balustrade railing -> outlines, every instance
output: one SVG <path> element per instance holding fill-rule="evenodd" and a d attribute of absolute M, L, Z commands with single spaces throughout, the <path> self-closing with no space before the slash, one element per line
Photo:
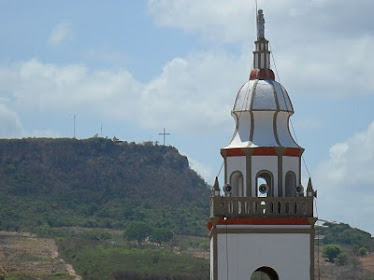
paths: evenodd
<path fill-rule="evenodd" d="M 313 197 L 268 197 L 264 198 L 258 197 L 211 197 L 210 204 L 210 217 L 254 217 L 258 216 L 265 217 L 313 217 Z"/>

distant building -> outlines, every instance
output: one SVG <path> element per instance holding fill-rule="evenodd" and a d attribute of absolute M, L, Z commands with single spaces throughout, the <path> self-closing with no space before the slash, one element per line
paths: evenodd
<path fill-rule="evenodd" d="M 224 161 L 224 184 L 221 190 L 217 178 L 212 191 L 209 220 L 211 255 L 211 280 L 237 280 L 260 279 L 309 280 L 314 279 L 314 226 L 316 219 L 313 215 L 313 202 L 315 193 L 310 179 L 306 191 L 301 184 L 301 162 L 304 149 L 295 142 L 289 130 L 289 118 L 294 112 L 290 98 L 285 88 L 275 80 L 275 76 L 270 67 L 269 41 L 265 39 L 265 23 L 263 11 L 259 9 L 257 20 L 257 38 L 255 45 L 253 67 L 249 80 L 240 88 L 235 100 L 232 113 L 236 123 L 234 134 L 230 143 L 220 151 Z"/>

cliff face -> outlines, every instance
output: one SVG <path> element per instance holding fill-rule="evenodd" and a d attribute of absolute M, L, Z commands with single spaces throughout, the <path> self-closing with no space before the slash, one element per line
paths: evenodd
<path fill-rule="evenodd" d="M 189 166 L 188 160 L 172 147 L 155 145 L 148 143 L 139 144 L 123 142 L 114 142 L 108 139 L 94 138 L 84 140 L 68 139 L 18 139 L 0 140 L 0 228 L 9 230 L 20 229 L 30 229 L 42 226 L 82 226 L 122 228 L 131 220 L 141 220 L 148 221 L 155 225 L 170 226 L 177 232 L 183 233 L 198 234 L 203 233 L 205 220 L 208 215 L 209 191 L 205 182 Z"/>

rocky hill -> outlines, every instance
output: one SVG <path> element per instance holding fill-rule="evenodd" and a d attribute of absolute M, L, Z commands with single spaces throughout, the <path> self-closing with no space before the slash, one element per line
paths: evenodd
<path fill-rule="evenodd" d="M 28 139 L 0 139 L 0 230 L 31 231 L 39 230 L 51 227 L 76 226 L 122 229 L 132 220 L 147 221 L 154 225 L 172 228 L 176 233 L 205 235 L 205 219 L 208 215 L 209 190 L 204 180 L 189 167 L 188 159 L 184 156 L 180 155 L 176 148 L 158 145 L 148 142 L 140 144 L 122 142 L 101 138 L 92 138 L 83 140 L 69 139 L 26 138 Z"/>

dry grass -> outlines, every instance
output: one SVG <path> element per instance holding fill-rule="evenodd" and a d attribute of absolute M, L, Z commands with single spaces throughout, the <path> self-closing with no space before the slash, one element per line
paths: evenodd
<path fill-rule="evenodd" d="M 372 253 L 365 256 L 360 259 L 360 260 L 362 268 L 366 270 L 374 273 L 374 254 Z"/>
<path fill-rule="evenodd" d="M 319 266 L 318 263 L 318 257 L 317 250 L 315 250 L 315 279 L 322 280 L 360 280 L 369 279 L 368 276 L 374 273 L 374 255 L 370 254 L 364 257 L 360 257 L 356 256 L 347 247 L 344 251 L 348 254 L 348 261 L 346 265 L 342 266 L 332 263 L 328 262 L 322 255 L 322 245 L 321 247 L 319 257 Z"/>
<path fill-rule="evenodd" d="M 32 234 L 26 233 L 4 232 L 0 232 L 0 275 L 5 276 L 10 279 L 21 279 L 26 276 L 30 279 L 60 279 L 62 280 L 81 279 L 75 275 L 74 269 L 66 263 L 59 257 L 56 244 L 53 239 L 38 238 Z"/>

